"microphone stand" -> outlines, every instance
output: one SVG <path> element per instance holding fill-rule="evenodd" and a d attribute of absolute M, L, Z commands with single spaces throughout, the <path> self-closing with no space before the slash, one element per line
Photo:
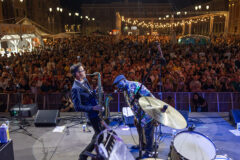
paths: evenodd
<path fill-rule="evenodd" d="M 162 51 L 160 47 L 160 45 L 158 42 L 156 43 L 158 47 L 157 57 L 156 55 L 154 59 L 153 57 L 152 63 L 148 70 L 146 75 L 143 77 L 142 82 L 140 88 L 139 88 L 134 96 L 134 98 L 131 102 L 131 104 L 132 106 L 135 100 L 140 98 L 141 97 L 140 92 L 140 91 L 146 80 L 149 76 L 153 67 L 156 63 L 156 59 L 161 58 L 163 59 L 160 59 L 160 84 L 161 82 L 161 70 L 162 64 L 165 65 L 166 63 L 166 61 L 163 56 Z M 138 159 L 141 159 L 142 157 L 142 148 L 143 136 L 141 131 L 142 131 L 141 121 L 142 119 L 142 113 L 143 111 L 140 106 L 138 110 L 138 118 L 139 126 L 138 126 L 140 131 L 139 134 L 139 155 Z M 156 152 L 157 148 L 156 141 L 155 142 L 155 159 L 156 157 Z M 161 125 L 160 127 L 160 135 L 161 133 Z M 160 92 L 161 90 L 161 83 L 160 85 Z M 150 54 L 152 53 L 149 50 Z"/>
<path fill-rule="evenodd" d="M 19 125 L 18 127 L 20 128 L 10 131 L 13 132 L 18 130 L 22 130 L 24 131 L 26 135 L 31 136 L 33 135 L 23 127 L 26 126 L 30 126 L 30 124 L 25 120 L 27 119 L 23 119 L 22 114 L 22 110 L 21 105 L 22 107 L 21 98 L 21 93 L 19 92 L 19 88 L 20 88 L 19 84 L 16 84 L 16 86 L 17 94 L 16 92 L 18 99 L 18 117 Z M 10 70 L 10 73 L 13 79 L 13 74 Z"/>
<path fill-rule="evenodd" d="M 161 48 L 159 43 L 158 42 L 154 42 L 157 44 L 158 50 L 160 57 L 160 66 L 159 81 L 159 91 L 158 96 L 159 94 L 160 100 L 164 99 L 162 97 L 162 79 L 161 81 L 162 73 L 162 66 L 166 65 L 166 61 L 164 57 L 163 56 Z M 155 154 L 154 158 L 158 158 L 155 156 L 157 156 L 157 152 L 158 144 L 156 139 L 157 135 L 158 134 L 155 134 L 155 138 L 154 147 L 155 151 L 153 152 L 155 152 L 154 156 Z M 161 136 L 163 134 L 161 130 L 162 126 L 161 122 L 160 124 L 159 122 L 159 135 Z M 161 112 L 165 112 L 167 108 L 166 109 L 164 105 L 164 110 Z M 155 130 L 155 131 L 157 130 L 157 126 L 154 127 L 156 127 Z"/>

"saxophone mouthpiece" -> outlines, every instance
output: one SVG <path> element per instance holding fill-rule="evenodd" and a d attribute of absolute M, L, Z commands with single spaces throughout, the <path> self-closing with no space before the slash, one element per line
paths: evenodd
<path fill-rule="evenodd" d="M 95 72 L 91 74 L 87 74 L 85 75 L 94 76 L 100 74 L 99 72 Z"/>

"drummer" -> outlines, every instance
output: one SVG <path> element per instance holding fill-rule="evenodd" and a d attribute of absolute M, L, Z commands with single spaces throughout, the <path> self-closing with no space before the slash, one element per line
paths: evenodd
<path fill-rule="evenodd" d="M 140 115 L 143 115 L 141 122 L 142 123 L 140 123 L 144 130 L 143 131 L 143 139 L 145 139 L 146 143 L 143 149 L 145 150 L 145 153 L 144 153 L 142 158 L 150 158 L 154 156 L 153 154 L 154 148 L 153 150 L 154 124 L 153 126 L 154 123 L 151 117 L 147 114 L 142 111 L 142 114 Z M 141 85 L 141 83 L 133 81 L 128 81 L 124 75 L 118 75 L 115 79 L 113 83 L 113 85 L 117 87 L 120 92 L 125 91 L 127 95 L 128 99 L 128 104 L 130 104 L 134 98 L 134 97 Z M 136 99 L 134 103 L 130 106 L 134 113 L 136 118 L 138 119 L 139 118 L 138 113 L 139 108 L 138 99 Z M 149 96 L 154 97 L 150 91 L 143 85 L 139 93 L 140 93 L 140 96 Z M 139 128 L 137 125 L 138 131 L 139 133 Z"/>

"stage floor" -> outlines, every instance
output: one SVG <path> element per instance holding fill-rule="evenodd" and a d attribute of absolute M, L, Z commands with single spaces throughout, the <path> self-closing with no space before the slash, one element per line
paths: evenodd
<path fill-rule="evenodd" d="M 61 133 L 52 132 L 55 127 L 35 127 L 33 123 L 33 119 L 27 119 L 32 125 L 26 128 L 33 135 L 31 136 L 26 135 L 23 130 L 14 131 L 10 133 L 10 136 L 13 141 L 14 147 L 14 152 L 15 160 L 77 160 L 80 153 L 89 142 L 91 139 L 93 132 L 82 132 L 82 124 L 66 129 Z M 231 158 L 235 160 L 239 160 L 240 152 L 239 150 L 240 146 L 240 137 L 233 134 L 229 131 L 235 129 L 228 120 L 228 113 L 189 113 L 189 123 L 191 124 L 195 123 L 196 127 L 195 131 L 199 132 L 206 136 L 213 141 L 216 147 L 216 151 L 218 155 L 222 155 L 227 154 Z M 172 129 L 166 126 L 162 126 L 163 137 L 159 145 L 158 153 L 159 152 L 158 158 L 167 159 L 168 154 L 170 149 L 171 141 L 173 140 L 172 133 Z M 120 126 L 116 125 L 114 131 L 122 138 L 129 148 L 135 144 L 134 139 L 138 144 L 138 137 L 135 126 L 127 130 L 121 124 Z M 76 118 L 81 113 L 61 113 L 61 118 L 63 118 L 58 125 L 60 126 L 64 125 L 69 126 L 75 123 Z M 16 122 L 12 119 L 10 125 L 10 130 L 18 129 Z M 138 151 L 129 149 L 136 158 L 138 155 Z M 1 118 L 1 122 L 5 119 Z M 182 130 L 177 130 L 178 133 Z M 2 113 L 1 116 L 5 116 Z M 89 130 L 92 130 L 91 126 Z M 132 131 L 133 139 L 131 133 Z M 114 117 L 117 119 L 117 116 Z"/>

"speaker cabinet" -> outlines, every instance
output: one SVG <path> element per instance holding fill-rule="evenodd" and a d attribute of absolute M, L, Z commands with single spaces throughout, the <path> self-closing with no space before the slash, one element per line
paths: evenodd
<path fill-rule="evenodd" d="M 38 110 L 36 117 L 34 122 L 35 126 L 39 127 L 50 126 L 56 126 L 58 121 L 57 118 L 58 116 L 59 118 L 59 110 Z"/>
<path fill-rule="evenodd" d="M 240 109 L 232 109 L 234 110 L 230 110 L 229 116 L 230 122 L 231 120 L 234 125 L 238 124 L 236 123 L 240 123 Z"/>
<path fill-rule="evenodd" d="M 11 139 L 10 141 L 4 144 L 1 144 L 0 142 L 0 159 L 3 160 L 14 160 L 13 144 L 12 140 Z"/>
<path fill-rule="evenodd" d="M 36 103 L 32 104 L 28 104 L 24 105 L 21 104 L 19 107 L 19 104 L 17 104 L 10 109 L 10 115 L 13 116 L 18 116 L 20 113 L 22 117 L 31 117 L 37 113 L 38 107 Z"/>

